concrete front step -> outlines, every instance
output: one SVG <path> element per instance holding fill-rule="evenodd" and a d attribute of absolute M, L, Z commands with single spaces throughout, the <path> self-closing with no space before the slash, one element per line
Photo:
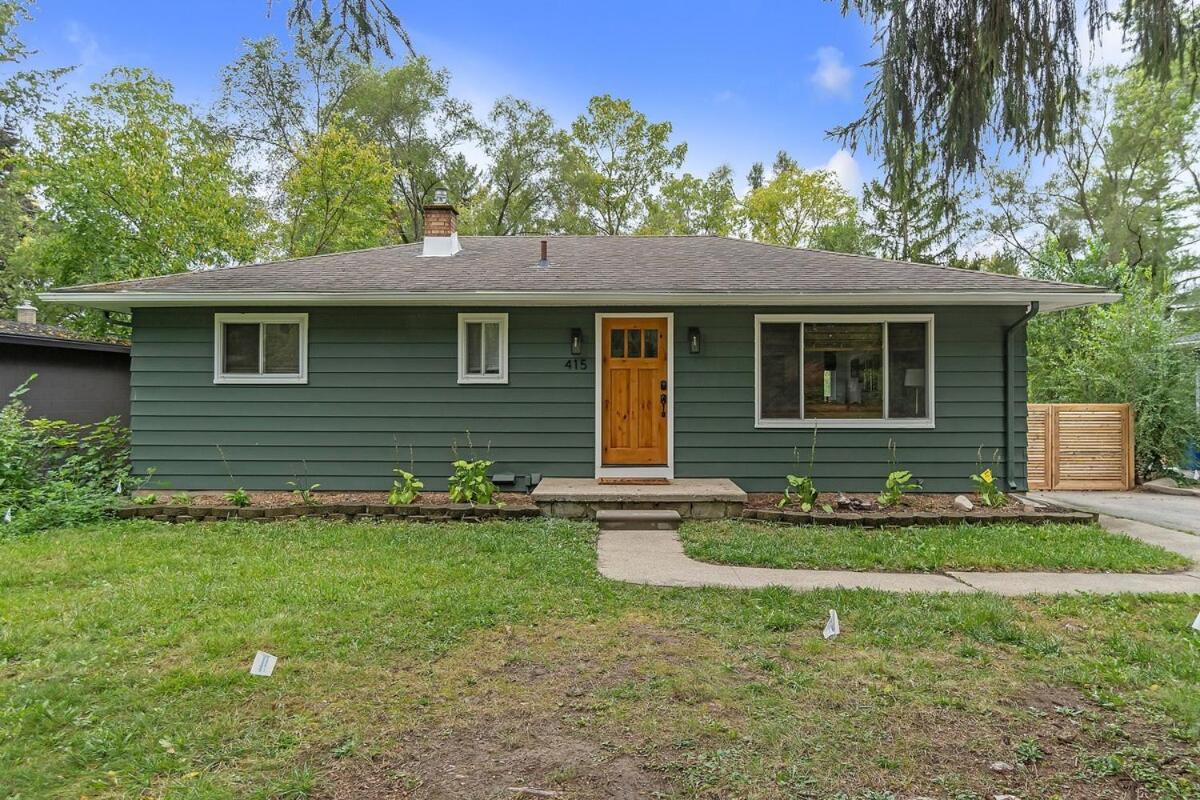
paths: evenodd
<path fill-rule="evenodd" d="M 595 517 L 602 531 L 675 531 L 680 527 L 681 515 L 675 511 L 653 510 L 601 510 L 596 512 Z"/>
<path fill-rule="evenodd" d="M 601 511 L 616 510 L 643 511 L 671 511 L 683 518 L 713 519 L 740 516 L 746 501 L 746 493 L 729 479 L 676 479 L 666 484 L 603 484 L 591 479 L 545 478 L 533 491 L 531 497 L 545 515 L 578 519 L 595 518 Z"/>

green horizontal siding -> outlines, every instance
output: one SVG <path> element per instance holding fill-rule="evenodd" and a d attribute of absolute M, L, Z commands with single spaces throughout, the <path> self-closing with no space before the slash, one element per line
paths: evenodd
<path fill-rule="evenodd" d="M 382 489 L 390 485 L 392 467 L 412 460 L 430 489 L 444 489 L 451 458 L 471 452 L 497 460 L 496 471 L 564 476 L 592 476 L 594 455 L 594 314 L 598 309 L 510 309 L 510 380 L 507 385 L 457 385 L 456 309 L 310 308 L 310 313 L 308 385 L 213 385 L 213 308 L 205 309 L 137 309 L 132 364 L 134 459 L 140 472 L 154 466 L 159 481 L 174 489 L 282 488 L 295 477 L 321 483 L 323 489 Z M 935 313 L 936 429 L 819 430 L 815 476 L 822 489 L 876 490 L 887 471 L 887 442 L 895 440 L 899 460 L 934 490 L 965 490 L 980 447 L 986 461 L 1003 448 L 1003 328 L 1022 313 L 1015 308 L 903 309 L 896 311 Z M 776 490 L 787 472 L 806 467 L 812 432 L 804 429 L 754 429 L 753 308 L 679 308 L 675 311 L 675 460 L 679 477 L 731 477 L 748 490 Z M 585 330 L 587 371 L 567 369 L 569 331 L 577 327 Z M 1018 369 L 1018 480 L 1024 481 L 1024 351 Z M 684 339 L 689 325 L 703 329 L 703 353 L 687 354 Z M 761 313 L 820 313 L 821 309 L 771 309 Z"/>

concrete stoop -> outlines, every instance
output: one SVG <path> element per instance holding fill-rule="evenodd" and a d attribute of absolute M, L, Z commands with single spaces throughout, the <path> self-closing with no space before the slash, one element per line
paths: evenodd
<path fill-rule="evenodd" d="M 746 500 L 746 493 L 729 479 L 677 479 L 665 484 L 602 484 L 593 479 L 544 478 L 530 495 L 544 515 L 573 519 L 598 519 L 601 513 L 610 511 L 667 512 L 676 514 L 679 518 L 712 519 L 741 516 Z"/>

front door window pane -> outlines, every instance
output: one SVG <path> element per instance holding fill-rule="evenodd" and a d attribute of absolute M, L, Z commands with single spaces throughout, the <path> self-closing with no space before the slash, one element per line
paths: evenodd
<path fill-rule="evenodd" d="M 804 416 L 813 419 L 880 419 L 883 415 L 882 365 L 883 361 L 883 323 L 809 323 L 804 326 Z"/>
<path fill-rule="evenodd" d="M 223 371 L 227 374 L 254 374 L 259 372 L 259 327 L 258 323 L 246 324 L 227 323 L 223 326 L 224 342 L 224 358 Z"/>
<path fill-rule="evenodd" d="M 658 358 L 658 343 L 659 331 L 656 329 L 646 329 L 644 332 L 644 353 L 646 358 Z"/>
<path fill-rule="evenodd" d="M 641 358 L 641 329 L 630 329 L 628 332 L 628 338 L 627 357 L 632 358 Z"/>
<path fill-rule="evenodd" d="M 622 329 L 613 329 L 610 333 L 610 356 L 614 358 L 623 358 L 625 353 L 625 331 Z"/>

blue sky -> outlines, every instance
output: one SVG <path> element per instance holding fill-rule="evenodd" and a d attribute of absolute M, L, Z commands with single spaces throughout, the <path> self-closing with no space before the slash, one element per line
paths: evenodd
<path fill-rule="evenodd" d="M 579 114 L 592 94 L 607 93 L 628 98 L 652 119 L 674 122 L 676 140 L 689 143 L 686 169 L 702 173 L 724 162 L 734 166 L 742 189 L 745 172 L 755 159 L 770 163 L 779 148 L 787 149 L 803 166 L 835 168 L 852 190 L 875 171 L 869 156 L 861 151 L 851 157 L 824 134 L 830 127 L 851 120 L 860 112 L 868 73 L 861 65 L 872 56 L 871 33 L 858 19 L 841 17 L 839 3 L 805 0 L 783 3 L 711 0 L 706 2 L 508 3 L 485 2 L 411 3 L 394 0 L 393 6 L 405 21 L 418 51 L 452 73 L 454 95 L 471 102 L 480 116 L 496 97 L 512 93 L 546 107 L 562 126 Z M 199 2 L 42 0 L 33 8 L 34 20 L 23 27 L 23 38 L 38 51 L 38 65 L 79 64 L 66 89 L 79 91 L 115 65 L 145 66 L 173 82 L 181 100 L 204 107 L 216 97 L 218 70 L 237 56 L 243 39 L 285 33 L 286 0 L 277 0 L 269 18 L 266 0 L 203 0 Z"/>

